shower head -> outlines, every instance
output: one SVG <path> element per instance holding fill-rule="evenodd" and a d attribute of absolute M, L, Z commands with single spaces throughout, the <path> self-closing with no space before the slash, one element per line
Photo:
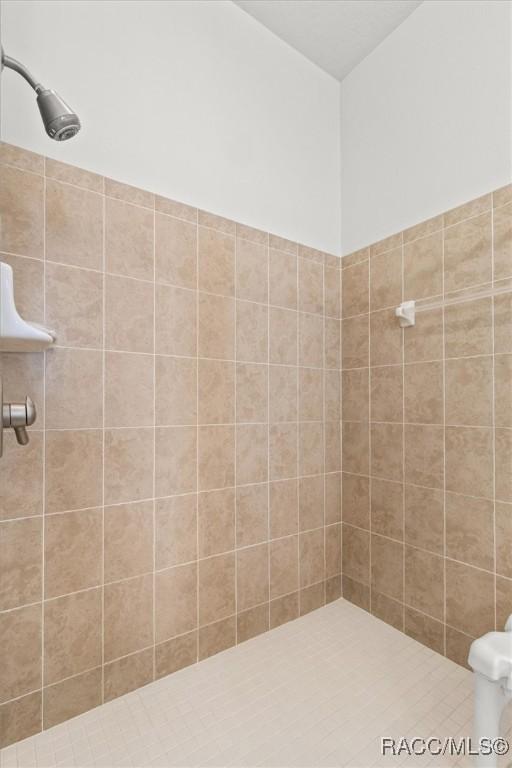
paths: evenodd
<path fill-rule="evenodd" d="M 59 95 L 53 90 L 42 89 L 38 92 L 37 101 L 40 112 L 47 134 L 53 139 L 60 141 L 66 140 L 76 135 L 81 127 L 79 118 L 69 107 Z"/>
<path fill-rule="evenodd" d="M 23 64 L 5 54 L 2 49 L 1 59 L 2 65 L 17 72 L 27 81 L 37 94 L 37 102 L 46 132 L 50 138 L 59 141 L 66 140 L 76 135 L 82 126 L 78 117 L 54 90 L 47 89 L 35 79 Z"/>

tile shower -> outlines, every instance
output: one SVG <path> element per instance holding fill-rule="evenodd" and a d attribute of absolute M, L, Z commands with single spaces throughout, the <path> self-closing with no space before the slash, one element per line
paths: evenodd
<path fill-rule="evenodd" d="M 58 345 L 44 354 L 3 354 L 0 363 L 6 401 L 29 393 L 39 409 L 29 445 L 21 449 L 9 433 L 0 467 L 1 604 L 0 729 L 4 743 L 16 741 L 323 605 L 341 595 L 340 296 L 339 259 L 297 244 L 8 145 L 2 145 L 0 174 L 2 222 L 0 259 L 13 266 L 17 305 L 25 316 L 55 329 Z"/>
<path fill-rule="evenodd" d="M 342 259 L 343 289 L 342 374 L 343 410 L 343 596 L 461 665 L 466 663 L 470 641 L 493 628 L 501 629 L 512 608 L 512 293 L 449 304 L 455 299 L 482 294 L 490 287 L 512 287 L 512 189 L 511 185 L 484 196 Z M 401 330 L 394 315 L 395 306 L 410 298 L 426 305 L 443 298 L 447 306 L 418 313 L 416 326 Z"/>
<path fill-rule="evenodd" d="M 301 245 L 4 144 L 0 156 L 1 258 L 14 268 L 17 304 L 26 316 L 57 330 L 57 346 L 43 355 L 1 355 L 0 366 L 7 400 L 28 392 L 40 410 L 27 447 L 17 447 L 10 434 L 0 466 L 1 605 L 0 728 L 5 743 L 14 742 L 310 611 L 342 596 L 462 665 L 472 638 L 503 622 L 512 605 L 512 301 L 510 294 L 422 312 L 414 328 L 400 329 L 393 310 L 404 299 L 448 298 L 512 280 L 512 187 L 504 188 L 339 260 Z"/>

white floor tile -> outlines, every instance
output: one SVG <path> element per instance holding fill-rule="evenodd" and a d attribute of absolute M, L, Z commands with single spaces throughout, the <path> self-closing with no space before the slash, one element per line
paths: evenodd
<path fill-rule="evenodd" d="M 437 759 L 381 756 L 381 737 L 470 736 L 472 701 L 471 674 L 342 599 L 308 615 L 125 696 L 0 752 L 0 768 L 89 768 L 163 768 L 195 766 L 285 768 L 372 768 L 467 765 L 460 757 Z"/>

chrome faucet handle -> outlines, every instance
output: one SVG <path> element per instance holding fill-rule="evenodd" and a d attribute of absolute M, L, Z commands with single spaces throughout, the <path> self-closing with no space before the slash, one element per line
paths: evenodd
<path fill-rule="evenodd" d="M 35 406 L 31 398 L 27 396 L 24 404 L 18 403 L 11 403 L 6 405 L 10 410 L 10 425 L 14 430 L 17 441 L 20 445 L 26 445 L 29 441 L 29 439 L 26 427 L 34 423 L 36 416 Z"/>
<path fill-rule="evenodd" d="M 17 441 L 21 445 L 25 445 L 29 443 L 29 438 L 26 427 L 32 425 L 36 419 L 36 411 L 34 403 L 28 395 L 23 403 L 9 403 L 3 401 L 3 394 L 2 381 L 0 376 L 0 397 L 1 411 L 0 434 L 0 458 L 2 454 L 3 444 L 3 428 L 13 428 Z"/>

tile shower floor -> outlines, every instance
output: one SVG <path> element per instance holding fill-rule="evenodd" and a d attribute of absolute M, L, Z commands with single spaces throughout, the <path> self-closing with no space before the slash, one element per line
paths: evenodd
<path fill-rule="evenodd" d="M 22 766 L 340 766 L 470 765 L 469 758 L 381 757 L 380 737 L 457 737 L 471 734 L 472 674 L 342 599 L 299 619 L 124 696 L 2 751 L 1 767 Z"/>

